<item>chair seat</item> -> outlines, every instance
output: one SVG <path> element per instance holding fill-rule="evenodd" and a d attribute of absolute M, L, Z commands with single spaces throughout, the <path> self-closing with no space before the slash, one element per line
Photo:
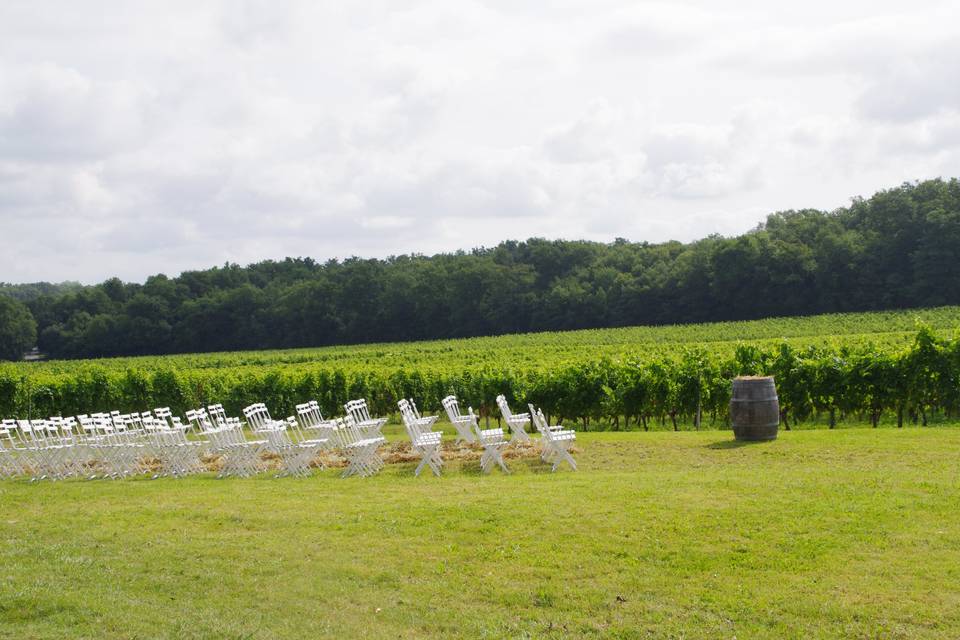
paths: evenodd
<path fill-rule="evenodd" d="M 429 446 L 436 445 L 440 443 L 441 439 L 440 437 L 432 437 L 426 434 L 418 438 L 413 442 L 414 446 Z M 438 436 L 441 434 L 437 434 Z"/>
<path fill-rule="evenodd" d="M 367 438 L 348 444 L 346 448 L 360 448 L 367 447 L 373 445 L 378 445 L 386 441 L 384 438 Z"/>

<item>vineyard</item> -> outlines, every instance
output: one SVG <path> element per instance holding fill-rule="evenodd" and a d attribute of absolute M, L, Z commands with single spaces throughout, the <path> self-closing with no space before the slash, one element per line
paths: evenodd
<path fill-rule="evenodd" d="M 398 398 L 415 397 L 426 410 L 436 411 L 443 396 L 453 392 L 489 419 L 498 418 L 493 400 L 499 392 L 515 403 L 533 402 L 550 410 L 555 419 L 577 422 L 581 429 L 683 429 L 726 426 L 731 377 L 742 374 L 771 374 L 776 377 L 784 425 L 835 424 L 852 420 L 883 424 L 924 423 L 960 412 L 960 343 L 954 338 L 960 325 L 960 307 L 834 315 L 709 324 L 591 330 L 424 342 L 379 344 L 292 350 L 197 354 L 92 360 L 68 360 L 0 365 L 0 416 L 35 417 L 170 406 L 176 412 L 218 401 L 234 414 L 250 403 L 262 401 L 278 414 L 291 413 L 295 404 L 315 397 L 325 414 L 338 415 L 347 399 L 366 396 L 376 414 L 393 414 Z"/>

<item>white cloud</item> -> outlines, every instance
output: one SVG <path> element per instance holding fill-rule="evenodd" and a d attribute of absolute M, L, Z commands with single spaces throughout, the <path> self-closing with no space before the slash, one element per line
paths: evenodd
<path fill-rule="evenodd" d="M 143 141 L 145 113 L 135 88 L 118 83 L 98 83 L 70 68 L 47 63 L 12 70 L 4 76 L 4 96 L 0 110 L 0 156 L 10 160 L 49 163 L 96 161 L 125 149 L 135 148 Z"/>
<path fill-rule="evenodd" d="M 318 258 L 453 250 L 533 235 L 590 239 L 685 240 L 749 230 L 769 211 L 810 206 L 829 208 L 905 180 L 955 174 L 960 161 L 959 12 L 954 2 L 931 2 L 920 8 L 884 0 L 790 5 L 750 2 L 575 2 L 425 1 L 338 3 L 204 0 L 132 3 L 10 2 L 0 4 L 0 236 L 0 272 L 5 280 L 143 278 L 149 274 L 295 255 Z"/>

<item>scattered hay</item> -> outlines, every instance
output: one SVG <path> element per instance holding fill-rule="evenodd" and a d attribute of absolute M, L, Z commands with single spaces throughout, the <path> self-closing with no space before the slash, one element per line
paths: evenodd
<path fill-rule="evenodd" d="M 313 468 L 323 467 L 330 468 L 343 468 L 347 466 L 347 459 L 338 452 L 336 451 L 321 451 L 314 459 L 310 465 Z"/>
<path fill-rule="evenodd" d="M 138 459 L 139 465 L 150 473 L 160 473 L 163 469 L 163 463 L 161 459 L 154 456 L 142 457 Z"/>
<path fill-rule="evenodd" d="M 206 453 L 201 458 L 201 463 L 207 471 L 215 472 L 219 473 L 225 468 L 225 459 L 222 454 Z"/>
<path fill-rule="evenodd" d="M 511 444 L 503 453 L 504 459 L 528 459 L 539 458 L 541 454 L 541 449 L 536 444 L 532 442 Z"/>
<path fill-rule="evenodd" d="M 472 462 L 479 461 L 483 451 L 482 445 L 450 441 L 443 441 L 441 445 L 441 456 L 444 461 Z M 420 457 L 414 453 L 409 441 L 389 443 L 381 447 L 378 453 L 386 464 L 402 464 L 419 462 Z M 542 451 L 535 441 L 525 443 L 512 443 L 503 450 L 503 457 L 508 460 L 538 459 Z M 310 468 L 345 468 L 348 464 L 347 459 L 337 450 L 320 451 L 310 464 Z M 201 456 L 201 462 L 206 471 L 218 473 L 226 467 L 226 456 L 221 453 L 207 453 Z M 282 467 L 282 459 L 279 454 L 264 450 L 260 456 L 260 471 L 279 471 Z M 140 459 L 141 465 L 151 473 L 160 473 L 163 468 L 162 459 L 155 457 L 145 457 Z M 102 466 L 100 462 L 93 460 L 83 464 L 92 471 L 97 470 Z M 580 452 L 575 446 L 570 451 L 575 454 Z"/>
<path fill-rule="evenodd" d="M 466 462 L 479 461 L 483 452 L 483 447 L 478 444 L 456 443 L 452 441 L 446 441 L 441 444 L 441 456 L 444 461 L 455 461 Z M 386 463 L 390 464 L 399 463 L 416 462 L 420 460 L 419 456 L 413 453 L 409 442 L 403 442 L 390 445 L 385 450 L 381 448 L 381 456 Z M 503 452 L 504 459 L 537 459 L 540 455 L 540 448 L 533 442 L 527 443 L 511 443 Z"/>
<path fill-rule="evenodd" d="M 413 452 L 409 442 L 397 442 L 387 446 L 385 452 L 382 446 L 379 453 L 384 462 L 388 464 L 415 462 L 421 458 Z"/>

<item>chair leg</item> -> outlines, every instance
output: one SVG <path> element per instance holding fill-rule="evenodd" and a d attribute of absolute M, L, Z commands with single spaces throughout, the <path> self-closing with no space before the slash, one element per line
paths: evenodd
<path fill-rule="evenodd" d="M 421 450 L 419 452 L 421 456 L 421 460 L 415 470 L 415 477 L 419 477 L 420 474 L 424 466 L 428 464 L 432 460 L 427 452 Z"/>
<path fill-rule="evenodd" d="M 505 464 L 501 451 L 497 450 L 496 453 L 496 460 L 501 468 L 505 473 L 510 473 L 509 470 Z"/>
<path fill-rule="evenodd" d="M 577 471 L 577 466 L 575 461 L 572 456 L 565 447 L 562 451 L 563 459 L 566 460 L 573 471 Z"/>

